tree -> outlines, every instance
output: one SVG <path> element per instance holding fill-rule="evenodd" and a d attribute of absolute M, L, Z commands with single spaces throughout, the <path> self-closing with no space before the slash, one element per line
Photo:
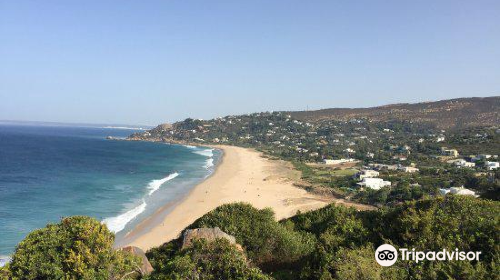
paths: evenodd
<path fill-rule="evenodd" d="M 275 267 L 281 263 L 287 263 L 295 261 L 308 254 L 313 250 L 313 240 L 311 235 L 288 230 L 282 225 L 275 221 L 273 211 L 270 209 L 259 210 L 246 203 L 234 203 L 224 205 L 219 207 L 205 215 L 193 223 L 189 228 L 212 227 L 218 227 L 223 231 L 234 236 L 237 242 L 243 246 L 247 252 L 250 259 L 254 262 L 262 267 L 271 266 Z"/>
<path fill-rule="evenodd" d="M 270 280 L 273 279 L 262 273 L 258 268 L 254 268 L 250 266 L 244 254 L 237 249 L 235 245 L 231 244 L 225 239 L 217 239 L 210 242 L 204 239 L 197 239 L 187 248 L 179 251 L 166 260 L 162 269 L 155 270 L 149 279 L 188 279 L 211 280 L 223 279 L 230 280 L 236 279 L 261 280 Z"/>
<path fill-rule="evenodd" d="M 392 244 L 404 248 L 414 248 L 421 251 L 438 251 L 443 249 L 452 250 L 457 248 L 461 251 L 481 251 L 480 262 L 465 262 L 457 261 L 437 262 L 407 263 L 410 274 L 419 279 L 490 279 L 498 269 L 500 258 L 500 204 L 494 201 L 489 201 L 466 196 L 447 195 L 449 196 L 434 199 L 410 202 L 390 210 L 382 218 L 374 230 L 379 233 L 384 240 L 390 240 Z"/>
<path fill-rule="evenodd" d="M 93 218 L 81 216 L 75 216 L 67 218 L 63 218 L 59 224 L 49 224 L 44 228 L 33 231 L 17 246 L 9 267 L 13 279 L 117 279 L 135 269 L 140 263 L 139 259 L 125 252 L 113 250 L 114 235 L 102 224 Z"/>

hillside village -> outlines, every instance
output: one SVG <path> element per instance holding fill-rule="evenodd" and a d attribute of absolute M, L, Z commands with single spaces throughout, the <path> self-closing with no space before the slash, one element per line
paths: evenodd
<path fill-rule="evenodd" d="M 383 205 L 450 193 L 479 196 L 499 200 L 500 180 L 500 172 L 498 155 L 500 151 L 500 130 L 499 126 L 477 127 L 445 130 L 428 123 L 416 123 L 404 120 L 374 121 L 367 118 L 355 118 L 345 121 L 328 120 L 305 121 L 294 118 L 288 112 L 265 112 L 244 115 L 220 117 L 211 120 L 189 119 L 172 124 L 163 124 L 149 131 L 132 135 L 129 140 L 145 140 L 175 143 L 220 144 L 257 148 L 270 158 L 283 159 L 293 162 L 296 168 L 302 171 L 304 183 L 300 185 L 311 190 L 370 204 Z"/>

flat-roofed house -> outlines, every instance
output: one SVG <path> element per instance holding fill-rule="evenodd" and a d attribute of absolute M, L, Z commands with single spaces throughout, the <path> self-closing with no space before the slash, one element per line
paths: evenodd
<path fill-rule="evenodd" d="M 382 180 L 384 179 L 378 178 L 363 178 L 362 182 L 356 183 L 361 187 L 367 187 L 372 189 L 377 190 L 383 187 L 387 186 L 391 186 L 391 182 L 387 181 Z"/>
<path fill-rule="evenodd" d="M 379 176 L 379 172 L 374 170 L 364 169 L 357 173 L 356 176 L 359 180 L 363 180 L 365 178 L 372 178 L 377 177 Z"/>

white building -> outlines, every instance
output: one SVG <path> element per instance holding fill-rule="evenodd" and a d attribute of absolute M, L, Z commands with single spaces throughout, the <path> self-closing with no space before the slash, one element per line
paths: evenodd
<path fill-rule="evenodd" d="M 475 163 L 471 162 L 468 162 L 463 159 L 462 159 L 455 161 L 455 165 L 458 167 L 467 167 L 472 168 L 470 167 L 475 167 Z"/>
<path fill-rule="evenodd" d="M 499 162 L 494 162 L 486 161 L 485 163 L 486 169 L 492 171 L 490 170 L 495 170 L 499 168 L 500 166 Z"/>
<path fill-rule="evenodd" d="M 357 184 L 361 187 L 366 187 L 377 190 L 383 187 L 387 186 L 391 186 L 391 182 L 387 181 L 382 180 L 384 179 L 378 178 L 363 178 L 363 181 L 358 183 Z"/>
<path fill-rule="evenodd" d="M 363 180 L 365 178 L 374 178 L 379 176 L 379 172 L 374 170 L 362 170 L 356 174 L 356 176 L 359 180 Z"/>
<path fill-rule="evenodd" d="M 477 197 L 479 196 L 477 195 L 476 195 L 474 191 L 467 189 L 463 187 L 451 187 L 453 188 L 445 189 L 440 189 L 440 193 L 441 195 L 445 195 L 449 193 L 457 195 L 471 195 Z"/>
<path fill-rule="evenodd" d="M 445 141 L 445 136 L 439 136 L 436 138 L 436 142 L 441 142 Z"/>
<path fill-rule="evenodd" d="M 482 160 L 489 159 L 493 156 L 492 155 L 486 154 L 482 154 L 475 156 L 471 156 L 471 161 L 477 161 Z"/>
<path fill-rule="evenodd" d="M 329 159 L 324 159 L 323 162 L 324 164 L 329 165 L 333 165 L 346 163 L 353 162 L 358 162 L 354 159 L 341 159 L 337 160 Z"/>

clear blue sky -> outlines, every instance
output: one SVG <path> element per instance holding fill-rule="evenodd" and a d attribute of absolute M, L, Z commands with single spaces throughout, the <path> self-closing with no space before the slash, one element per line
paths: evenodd
<path fill-rule="evenodd" d="M 366 107 L 390 103 L 435 100 L 459 97 L 500 95 L 500 1 L 442 1 L 438 0 L 424 1 L 296 1 L 292 0 L 210 1 L 169 0 L 155 1 L 51 1 L 0 0 L 0 119 L 98 123 L 154 124 L 188 117 L 207 118 L 231 114 L 271 110 L 296 110 L 335 107 Z"/>

